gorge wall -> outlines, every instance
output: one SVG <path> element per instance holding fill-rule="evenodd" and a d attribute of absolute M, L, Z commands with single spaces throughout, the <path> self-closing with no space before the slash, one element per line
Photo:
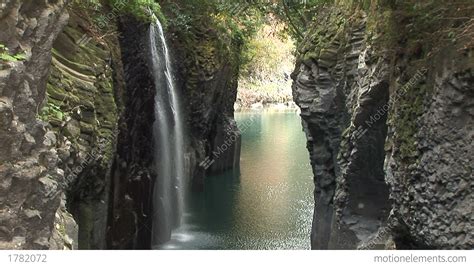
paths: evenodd
<path fill-rule="evenodd" d="M 187 163 L 190 167 L 188 175 L 193 178 L 192 182 L 194 189 L 203 190 L 203 182 L 206 175 L 220 173 L 226 170 L 238 168 L 240 159 L 240 133 L 234 118 L 234 105 L 237 95 L 237 91 L 239 68 L 239 59 L 241 44 L 217 31 L 212 21 L 198 21 L 193 22 L 193 27 L 185 33 L 171 27 L 169 35 L 177 73 L 177 85 L 183 94 L 183 105 L 185 109 L 187 130 L 189 134 Z M 236 137 L 237 141 L 230 141 L 232 136 Z"/>
<path fill-rule="evenodd" d="M 65 180 L 64 172 L 57 166 L 59 158 L 55 146 L 58 139 L 48 124 L 38 119 L 37 114 L 43 103 L 46 93 L 46 83 L 49 71 L 53 41 L 67 21 L 66 1 L 56 1 L 52 4 L 47 1 L 14 1 L 3 2 L 0 11 L 0 41 L 14 53 L 25 53 L 25 59 L 15 62 L 2 62 L 0 72 L 0 115 L 1 119 L 0 132 L 1 149 L 0 166 L 1 185 L 0 190 L 0 249 L 42 249 L 50 247 L 63 248 L 55 243 L 62 241 L 55 232 L 55 219 L 61 219 L 61 203 L 64 192 L 60 186 Z"/>
<path fill-rule="evenodd" d="M 314 175 L 315 191 L 315 204 L 311 240 L 313 249 L 444 248 L 472 248 L 474 244 L 472 229 L 473 216 L 471 207 L 473 178 L 471 165 L 473 142 L 473 56 L 472 15 L 464 13 L 463 1 L 455 1 L 442 7 L 434 3 L 420 4 L 414 12 L 410 12 L 410 6 L 402 1 L 396 4 L 372 2 L 369 7 L 353 3 L 337 1 L 320 9 L 317 20 L 298 49 L 299 56 L 294 74 L 293 97 L 300 108 Z M 430 19 L 422 19 L 420 14 L 430 14 Z"/>
<path fill-rule="evenodd" d="M 94 5 L 71 1 L 19 1 L 13 0 L 0 7 L 0 41 L 13 53 L 25 53 L 26 59 L 13 62 L 2 62 L 0 70 L 0 146 L 2 151 L 0 165 L 0 249 L 150 249 L 153 204 L 151 200 L 156 173 L 152 164 L 155 154 L 151 148 L 155 90 L 148 53 L 148 30 L 150 22 L 126 13 L 123 3 Z M 228 41 L 224 49 L 218 35 L 205 24 L 198 24 L 191 31 L 193 46 L 175 38 L 171 30 L 169 35 L 180 92 L 186 107 L 187 141 L 186 167 L 190 183 L 201 189 L 205 175 L 231 168 L 237 164 L 239 143 L 235 143 L 209 166 L 201 164 L 223 143 L 229 134 L 238 135 L 238 130 L 233 119 L 233 103 L 236 97 L 237 61 L 228 59 L 237 57 L 239 45 Z"/>
<path fill-rule="evenodd" d="M 93 12 L 72 3 L 68 11 L 70 17 L 68 22 L 53 44 L 53 57 L 47 87 L 47 101 L 40 113 L 40 117 L 51 124 L 58 140 L 56 147 L 60 160 L 58 165 L 66 174 L 65 182 L 62 186 L 67 192 L 66 196 L 67 208 L 72 214 L 78 226 L 78 244 L 80 249 L 105 249 L 105 237 L 108 208 L 107 207 L 109 183 L 111 167 L 114 157 L 117 133 L 117 121 L 120 115 L 119 111 L 122 107 L 120 94 L 124 91 L 124 84 L 121 78 L 123 74 L 119 54 L 120 50 L 116 36 L 112 35 L 102 39 L 96 37 L 115 26 L 112 22 L 107 29 L 100 29 L 94 25 Z"/>
<path fill-rule="evenodd" d="M 208 174 L 238 167 L 240 142 L 234 142 L 218 157 L 214 158 L 213 153 L 232 135 L 240 135 L 233 117 L 233 105 L 237 91 L 237 79 L 238 73 L 237 60 L 239 46 L 232 43 L 226 43 L 223 49 L 219 36 L 211 30 L 212 25 L 197 22 L 181 37 L 182 32 L 170 26 L 166 34 L 176 78 L 175 82 L 184 108 L 185 140 L 185 171 L 190 187 L 196 190 L 203 190 L 203 180 Z M 120 41 L 126 86 L 126 92 L 124 96 L 125 110 L 121 121 L 117 152 L 111 183 L 108 244 L 110 248 L 126 248 L 143 249 L 150 248 L 152 229 L 153 205 L 151 201 L 156 171 L 153 167 L 154 150 L 149 149 L 153 131 L 152 127 L 154 119 L 154 98 L 155 92 L 149 55 L 148 24 L 130 17 L 121 19 L 119 27 L 123 37 Z M 210 165 L 204 164 L 209 158 L 215 161 Z M 236 58 L 230 62 L 228 58 Z"/>
<path fill-rule="evenodd" d="M 101 39 L 96 37 L 114 27 L 114 22 L 105 29 L 95 25 L 92 16 L 97 10 L 66 1 L 34 3 L 29 1 L 10 1 L 9 5 L 2 7 L 3 19 L 17 22 L 2 21 L 2 26 L 17 26 L 16 30 L 3 30 L 2 43 L 6 43 L 10 49 L 26 52 L 26 61 L 12 62 L 1 66 L 5 74 L 2 84 L 16 92 L 22 85 L 33 91 L 18 98 L 31 108 L 10 102 L 17 97 L 5 90 L 5 103 L 13 106 L 12 112 L 4 117 L 14 119 L 1 126 L 11 135 L 13 125 L 23 129 L 18 132 L 27 137 L 23 141 L 19 136 L 13 137 L 21 143 L 10 143 L 12 136 L 2 136 L 2 143 L 19 147 L 28 141 L 24 154 L 13 153 L 16 159 L 2 160 L 2 183 L 21 186 L 22 193 L 11 187 L 5 187 L 7 192 L 1 194 L 11 198 L 10 202 L 2 198 L 2 227 L 8 234 L 2 240 L 13 248 L 90 249 L 106 248 L 105 236 L 108 209 L 107 200 L 111 166 L 115 151 L 117 122 L 122 107 L 119 96 L 123 91 L 122 72 L 118 42 L 114 34 Z M 17 221 L 5 212 L 14 213 L 13 207 L 26 210 L 21 216 L 25 223 Z M 25 128 L 14 120 L 31 119 Z M 34 200 L 30 207 L 26 207 L 31 196 Z M 38 232 L 42 237 L 33 236 Z M 4 153 L 9 154 L 11 147 Z M 15 168 L 8 169 L 9 164 Z M 32 183 L 27 185 L 24 180 Z M 23 76 L 16 74 L 24 72 Z M 23 38 L 20 33 L 26 34 Z"/>

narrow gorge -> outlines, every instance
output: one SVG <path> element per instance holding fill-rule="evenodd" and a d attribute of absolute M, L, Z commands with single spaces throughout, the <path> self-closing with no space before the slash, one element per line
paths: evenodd
<path fill-rule="evenodd" d="M 474 4 L 467 0 L 443 1 L 319 0 L 309 1 L 129 0 L 3 0 L 0 5 L 0 249 L 55 249 L 59 250 L 102 249 L 474 249 L 473 181 L 474 55 Z"/>

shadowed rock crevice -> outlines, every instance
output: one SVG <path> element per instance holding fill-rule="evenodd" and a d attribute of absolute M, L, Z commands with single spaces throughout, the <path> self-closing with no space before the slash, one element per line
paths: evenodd
<path fill-rule="evenodd" d="M 154 153 L 152 148 L 153 138 L 152 126 L 154 119 L 154 97 L 156 93 L 150 67 L 148 63 L 148 24 L 142 23 L 131 17 L 123 18 L 118 25 L 121 33 L 120 43 L 126 89 L 124 96 L 124 112 L 119 122 L 119 134 L 111 181 L 107 239 L 108 247 L 116 249 L 147 249 L 151 247 L 152 213 L 152 198 L 153 186 L 156 174 L 153 168 Z"/>

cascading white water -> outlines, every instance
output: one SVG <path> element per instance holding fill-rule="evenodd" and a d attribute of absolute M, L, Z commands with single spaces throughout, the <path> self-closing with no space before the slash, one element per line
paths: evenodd
<path fill-rule="evenodd" d="M 153 127 L 153 131 L 155 143 L 155 166 L 158 174 L 154 189 L 154 210 L 152 240 L 153 245 L 162 244 L 170 238 L 171 230 L 179 226 L 181 222 L 185 202 L 184 198 L 186 189 L 184 157 L 184 136 L 180 105 L 174 81 L 173 71 L 171 64 L 169 53 L 161 23 L 155 17 L 155 22 L 150 25 L 149 33 L 150 43 L 151 60 L 156 91 L 155 102 L 155 121 Z"/>

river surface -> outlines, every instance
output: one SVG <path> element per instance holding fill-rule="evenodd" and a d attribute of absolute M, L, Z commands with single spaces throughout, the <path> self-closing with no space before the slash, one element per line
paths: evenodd
<path fill-rule="evenodd" d="M 158 248 L 165 249 L 310 249 L 310 232 L 313 208 L 312 183 L 312 176 L 308 153 L 306 149 L 306 140 L 301 126 L 300 117 L 294 112 L 250 112 L 248 113 L 236 113 L 236 120 L 242 132 L 242 143 L 240 172 L 229 172 L 221 175 L 208 177 L 205 183 L 205 192 L 194 192 L 189 196 L 183 225 L 173 232 L 171 240 Z"/>

